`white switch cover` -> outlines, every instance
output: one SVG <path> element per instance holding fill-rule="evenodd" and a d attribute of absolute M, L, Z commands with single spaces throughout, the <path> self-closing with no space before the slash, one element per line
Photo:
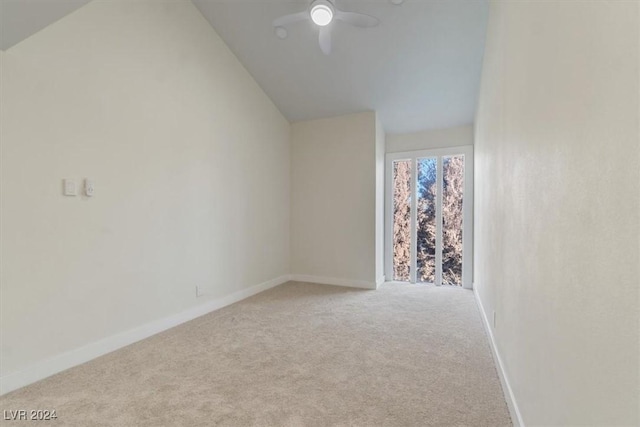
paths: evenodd
<path fill-rule="evenodd" d="M 69 179 L 65 179 L 63 180 L 64 188 L 64 195 L 67 196 L 76 196 L 77 194 L 77 189 L 76 182 L 73 180 Z"/>
<path fill-rule="evenodd" d="M 85 195 L 89 197 L 92 197 L 94 194 L 94 184 L 93 180 L 87 179 L 85 179 L 84 185 Z"/>

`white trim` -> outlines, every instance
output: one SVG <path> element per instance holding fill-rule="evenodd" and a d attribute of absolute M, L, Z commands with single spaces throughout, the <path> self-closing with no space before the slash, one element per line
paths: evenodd
<path fill-rule="evenodd" d="M 371 289 L 375 290 L 377 288 L 376 283 L 367 281 L 359 280 L 346 279 L 325 277 L 306 275 L 293 274 L 291 277 L 291 281 L 322 284 L 367 289 Z"/>
<path fill-rule="evenodd" d="M 174 315 L 153 321 L 133 329 L 117 334 L 69 351 L 37 363 L 26 369 L 0 377 L 0 395 L 4 394 L 91 360 L 186 322 L 232 304 L 291 280 L 290 275 L 284 275 L 277 278 L 238 291 L 226 296 L 213 299 L 205 303 Z"/>
<path fill-rule="evenodd" d="M 474 284 L 473 291 L 478 307 L 479 308 L 485 329 L 489 337 L 490 346 L 500 380 L 502 385 L 503 391 L 513 424 L 516 427 L 525 427 L 515 396 L 512 389 L 500 355 L 497 348 L 491 325 L 485 311 L 476 286 Z"/>
<path fill-rule="evenodd" d="M 442 207 L 444 182 L 443 169 L 443 158 L 441 155 L 436 157 L 436 198 L 435 202 L 436 206 L 435 219 L 436 225 L 435 248 L 435 273 L 434 277 L 436 286 L 441 286 L 443 281 L 443 235 L 443 211 Z M 417 195 L 413 198 L 417 199 Z M 417 241 L 413 244 L 416 245 Z"/>
<path fill-rule="evenodd" d="M 377 288 L 383 284 L 384 284 L 386 280 L 386 276 L 384 275 L 383 275 L 379 277 L 376 282 L 376 288 Z"/>
<path fill-rule="evenodd" d="M 410 179 L 410 192 L 411 196 L 410 209 L 410 268 L 409 274 L 410 282 L 415 284 L 417 281 L 417 216 L 417 182 L 418 178 L 417 163 L 417 158 L 411 158 Z M 393 221 L 390 226 L 393 230 Z"/>
<path fill-rule="evenodd" d="M 462 146 L 459 146 L 443 148 L 418 150 L 402 152 L 387 153 L 387 160 L 409 160 L 414 157 L 419 158 L 446 156 L 461 154 L 466 154 L 469 150 L 473 150 L 473 145 L 466 145 Z"/>

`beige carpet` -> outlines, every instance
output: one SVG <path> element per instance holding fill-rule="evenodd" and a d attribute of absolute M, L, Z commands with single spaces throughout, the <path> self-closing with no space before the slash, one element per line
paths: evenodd
<path fill-rule="evenodd" d="M 288 283 L 2 397 L 0 409 L 56 409 L 58 418 L 55 422 L 5 421 L 4 425 L 151 426 L 502 426 L 511 424 L 480 316 L 472 292 L 456 288 L 410 285 L 385 285 L 376 292 L 312 284 Z"/>

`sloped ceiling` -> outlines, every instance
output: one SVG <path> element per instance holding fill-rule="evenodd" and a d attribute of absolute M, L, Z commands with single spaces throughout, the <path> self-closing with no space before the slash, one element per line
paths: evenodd
<path fill-rule="evenodd" d="M 289 36 L 284 40 L 277 39 L 270 22 L 281 15 L 305 10 L 311 2 L 303 0 L 192 0 L 287 118 L 294 121 L 325 117 L 366 110 L 377 110 L 387 132 L 399 133 L 456 126 L 473 123 L 478 93 L 489 3 L 484 0 L 407 0 L 399 7 L 386 0 L 336 0 L 336 6 L 344 10 L 361 12 L 380 18 L 379 27 L 365 29 L 352 27 L 341 22 L 333 22 L 333 50 L 330 56 L 324 56 L 318 46 L 318 30 L 309 22 L 301 22 L 288 26 Z"/>
<path fill-rule="evenodd" d="M 0 0 L 0 50 L 5 50 L 16 44 L 35 33 L 79 8 L 91 0 Z"/>
<path fill-rule="evenodd" d="M 377 110 L 387 133 L 401 133 L 450 127 L 473 122 L 478 93 L 489 0 L 406 0 L 400 7 L 387 0 L 336 0 L 336 6 L 344 10 L 361 12 L 375 16 L 381 20 L 379 27 L 364 29 L 352 27 L 341 22 L 333 22 L 333 50 L 331 56 L 325 56 L 318 47 L 317 30 L 310 22 L 301 22 L 288 26 L 288 39 L 280 40 L 275 35 L 270 22 L 281 15 L 306 10 L 311 0 L 193 0 L 193 2 L 287 118 L 292 121 L 320 118 L 368 110 Z M 91 0 L 0 0 L 0 49 L 5 50 L 84 5 Z"/>

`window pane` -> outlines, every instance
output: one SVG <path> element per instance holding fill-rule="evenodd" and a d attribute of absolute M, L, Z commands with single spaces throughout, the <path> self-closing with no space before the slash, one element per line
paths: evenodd
<path fill-rule="evenodd" d="M 463 216 L 464 165 L 464 156 L 443 157 L 443 186 L 442 209 L 443 238 L 442 269 L 443 276 L 442 281 L 443 285 L 449 285 L 462 286 L 462 261 L 463 243 L 462 238 Z"/>
<path fill-rule="evenodd" d="M 393 269 L 394 281 L 410 281 L 410 253 L 411 231 L 410 221 L 411 221 L 411 160 L 402 160 L 393 162 Z"/>
<path fill-rule="evenodd" d="M 437 167 L 437 158 L 421 158 L 417 160 L 418 175 L 417 176 L 417 232 L 417 281 L 422 282 L 435 283 L 436 228 L 436 201 L 437 185 L 436 181 Z"/>

